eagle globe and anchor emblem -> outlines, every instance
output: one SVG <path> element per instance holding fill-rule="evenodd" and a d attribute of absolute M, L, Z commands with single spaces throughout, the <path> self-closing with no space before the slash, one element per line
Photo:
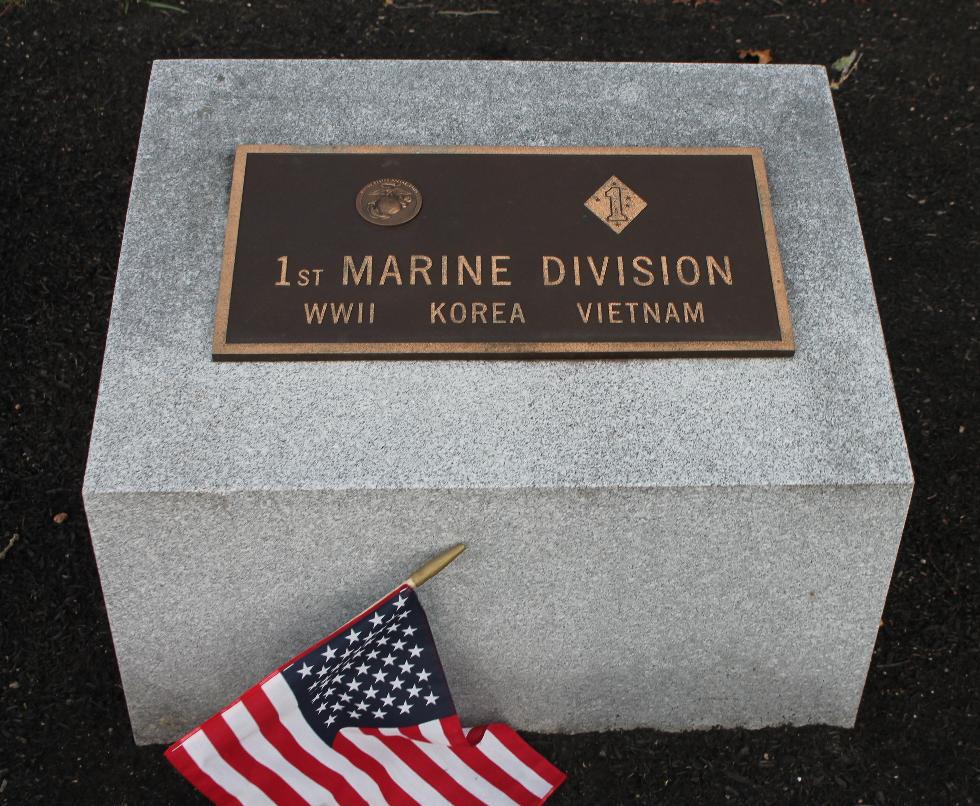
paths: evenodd
<path fill-rule="evenodd" d="M 405 223 L 413 219 L 420 211 L 422 200 L 420 191 L 415 185 L 405 180 L 393 178 L 385 178 L 371 181 L 361 189 L 356 198 L 356 208 L 361 217 L 370 223 L 385 226 L 392 226 Z"/>

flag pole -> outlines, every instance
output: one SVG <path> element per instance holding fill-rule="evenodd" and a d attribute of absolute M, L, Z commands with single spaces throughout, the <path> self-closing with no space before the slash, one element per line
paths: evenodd
<path fill-rule="evenodd" d="M 464 543 L 459 543 L 426 563 L 413 572 L 405 583 L 413 588 L 419 587 L 442 570 L 460 555 L 464 551 L 466 547 Z"/>

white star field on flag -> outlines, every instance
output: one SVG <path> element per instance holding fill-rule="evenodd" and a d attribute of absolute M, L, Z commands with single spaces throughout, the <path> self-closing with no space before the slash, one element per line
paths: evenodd
<path fill-rule="evenodd" d="M 453 712 L 442 670 L 415 594 L 403 593 L 385 603 L 328 643 L 313 650 L 283 672 L 304 712 L 312 711 L 314 724 L 319 721 L 321 732 L 329 735 L 346 727 L 387 727 L 427 721 Z"/>

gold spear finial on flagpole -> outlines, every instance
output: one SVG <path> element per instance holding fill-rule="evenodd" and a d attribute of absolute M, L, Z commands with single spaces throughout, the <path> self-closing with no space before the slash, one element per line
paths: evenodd
<path fill-rule="evenodd" d="M 447 550 L 418 568 L 408 579 L 406 583 L 416 589 L 442 570 L 460 555 L 465 549 L 465 543 L 460 543 Z"/>

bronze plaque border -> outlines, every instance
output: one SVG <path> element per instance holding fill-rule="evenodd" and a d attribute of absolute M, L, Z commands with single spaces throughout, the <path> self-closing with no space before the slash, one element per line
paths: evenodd
<path fill-rule="evenodd" d="M 212 356 L 214 360 L 279 360 L 377 358 L 614 357 L 727 355 L 756 356 L 791 356 L 795 348 L 784 277 L 773 220 L 770 193 L 762 149 L 758 147 L 580 147 L 466 146 L 310 146 L 243 144 L 236 147 L 214 329 Z M 227 343 L 227 330 L 246 163 L 249 153 L 351 153 L 452 154 L 672 155 L 748 155 L 752 156 L 781 337 L 774 341 L 580 342 L 465 342 Z"/>

